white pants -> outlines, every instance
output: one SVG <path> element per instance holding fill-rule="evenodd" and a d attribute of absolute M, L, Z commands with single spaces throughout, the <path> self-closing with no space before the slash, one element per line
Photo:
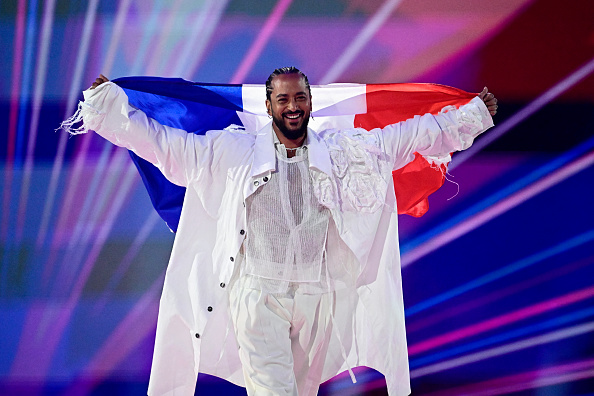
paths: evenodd
<path fill-rule="evenodd" d="M 296 287 L 290 287 L 287 293 L 273 294 L 242 287 L 240 279 L 230 291 L 230 308 L 239 349 L 247 391 L 249 396 L 280 395 L 316 395 L 321 381 L 322 371 L 332 330 L 332 322 L 330 314 L 331 303 L 334 293 L 314 294 L 300 294 Z"/>

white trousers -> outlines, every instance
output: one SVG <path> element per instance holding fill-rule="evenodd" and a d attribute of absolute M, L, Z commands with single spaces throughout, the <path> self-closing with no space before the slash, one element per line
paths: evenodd
<path fill-rule="evenodd" d="M 253 289 L 242 287 L 240 279 L 233 287 L 230 293 L 230 306 L 248 395 L 252 396 L 279 395 L 292 395 L 296 396 L 317 395 L 332 329 L 332 323 L 330 311 L 335 293 L 313 294 L 300 294 L 296 286 L 290 287 L 286 294 L 272 294 Z"/>

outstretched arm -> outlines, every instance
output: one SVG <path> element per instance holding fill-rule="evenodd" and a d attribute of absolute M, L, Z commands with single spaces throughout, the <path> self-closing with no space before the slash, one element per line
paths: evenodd
<path fill-rule="evenodd" d="M 431 156 L 431 162 L 439 164 L 450 162 L 450 153 L 466 149 L 471 146 L 475 137 L 489 128 L 493 126 L 492 116 L 497 112 L 497 100 L 486 88 L 468 103 L 456 109 L 452 106 L 445 107 L 437 114 L 427 114 L 415 117 L 408 120 L 387 126 L 380 132 L 384 142 L 386 153 L 392 157 L 394 170 L 399 169 L 414 159 L 414 153 L 417 152 L 426 158 Z"/>
<path fill-rule="evenodd" d="M 198 170 L 208 166 L 211 162 L 211 156 L 212 136 L 200 136 L 175 128 L 162 125 L 141 111 L 129 104 L 127 96 L 123 89 L 111 82 L 105 76 L 100 75 L 88 90 L 83 92 L 85 101 L 80 103 L 78 113 L 63 124 L 68 128 L 76 122 L 82 121 L 84 126 L 70 133 L 79 133 L 91 130 L 118 146 L 127 148 L 154 165 L 172 182 L 178 185 L 187 186 L 189 180 L 194 177 Z"/>

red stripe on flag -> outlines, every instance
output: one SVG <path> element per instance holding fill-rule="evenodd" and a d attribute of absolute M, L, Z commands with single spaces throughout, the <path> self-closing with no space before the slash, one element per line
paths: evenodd
<path fill-rule="evenodd" d="M 450 105 L 458 107 L 468 102 L 477 95 L 451 87 L 435 84 L 426 84 L 404 83 L 402 84 L 374 84 L 366 86 L 367 113 L 355 115 L 354 126 L 368 130 L 379 128 L 427 113 L 437 114 L 444 107 Z M 415 152 L 415 159 L 404 167 L 392 172 L 393 176 L 398 206 L 398 213 L 419 217 L 428 211 L 428 196 L 437 190 L 443 185 L 446 166 L 441 169 L 434 168 L 420 155 Z"/>

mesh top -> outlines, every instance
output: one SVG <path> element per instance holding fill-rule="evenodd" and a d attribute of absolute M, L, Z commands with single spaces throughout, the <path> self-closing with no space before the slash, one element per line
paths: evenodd
<path fill-rule="evenodd" d="M 320 278 L 330 214 L 327 208 L 319 204 L 312 190 L 307 157 L 307 147 L 301 147 L 293 158 L 287 158 L 285 145 L 277 144 L 277 172 L 271 174 L 270 180 L 246 200 L 248 230 L 245 245 L 245 273 L 269 279 L 296 282 L 318 282 Z"/>
<path fill-rule="evenodd" d="M 237 257 L 236 268 L 233 278 L 240 281 L 241 287 L 256 289 L 271 293 L 285 293 L 290 290 L 305 294 L 323 293 L 354 285 L 359 271 L 359 265 L 352 252 L 342 240 L 328 208 L 320 203 L 313 192 L 309 164 L 307 146 L 298 147 L 293 158 L 287 158 L 287 149 L 273 133 L 276 151 L 277 171 L 272 173 L 269 181 L 246 199 L 247 219 L 247 231 L 246 238 Z"/>

